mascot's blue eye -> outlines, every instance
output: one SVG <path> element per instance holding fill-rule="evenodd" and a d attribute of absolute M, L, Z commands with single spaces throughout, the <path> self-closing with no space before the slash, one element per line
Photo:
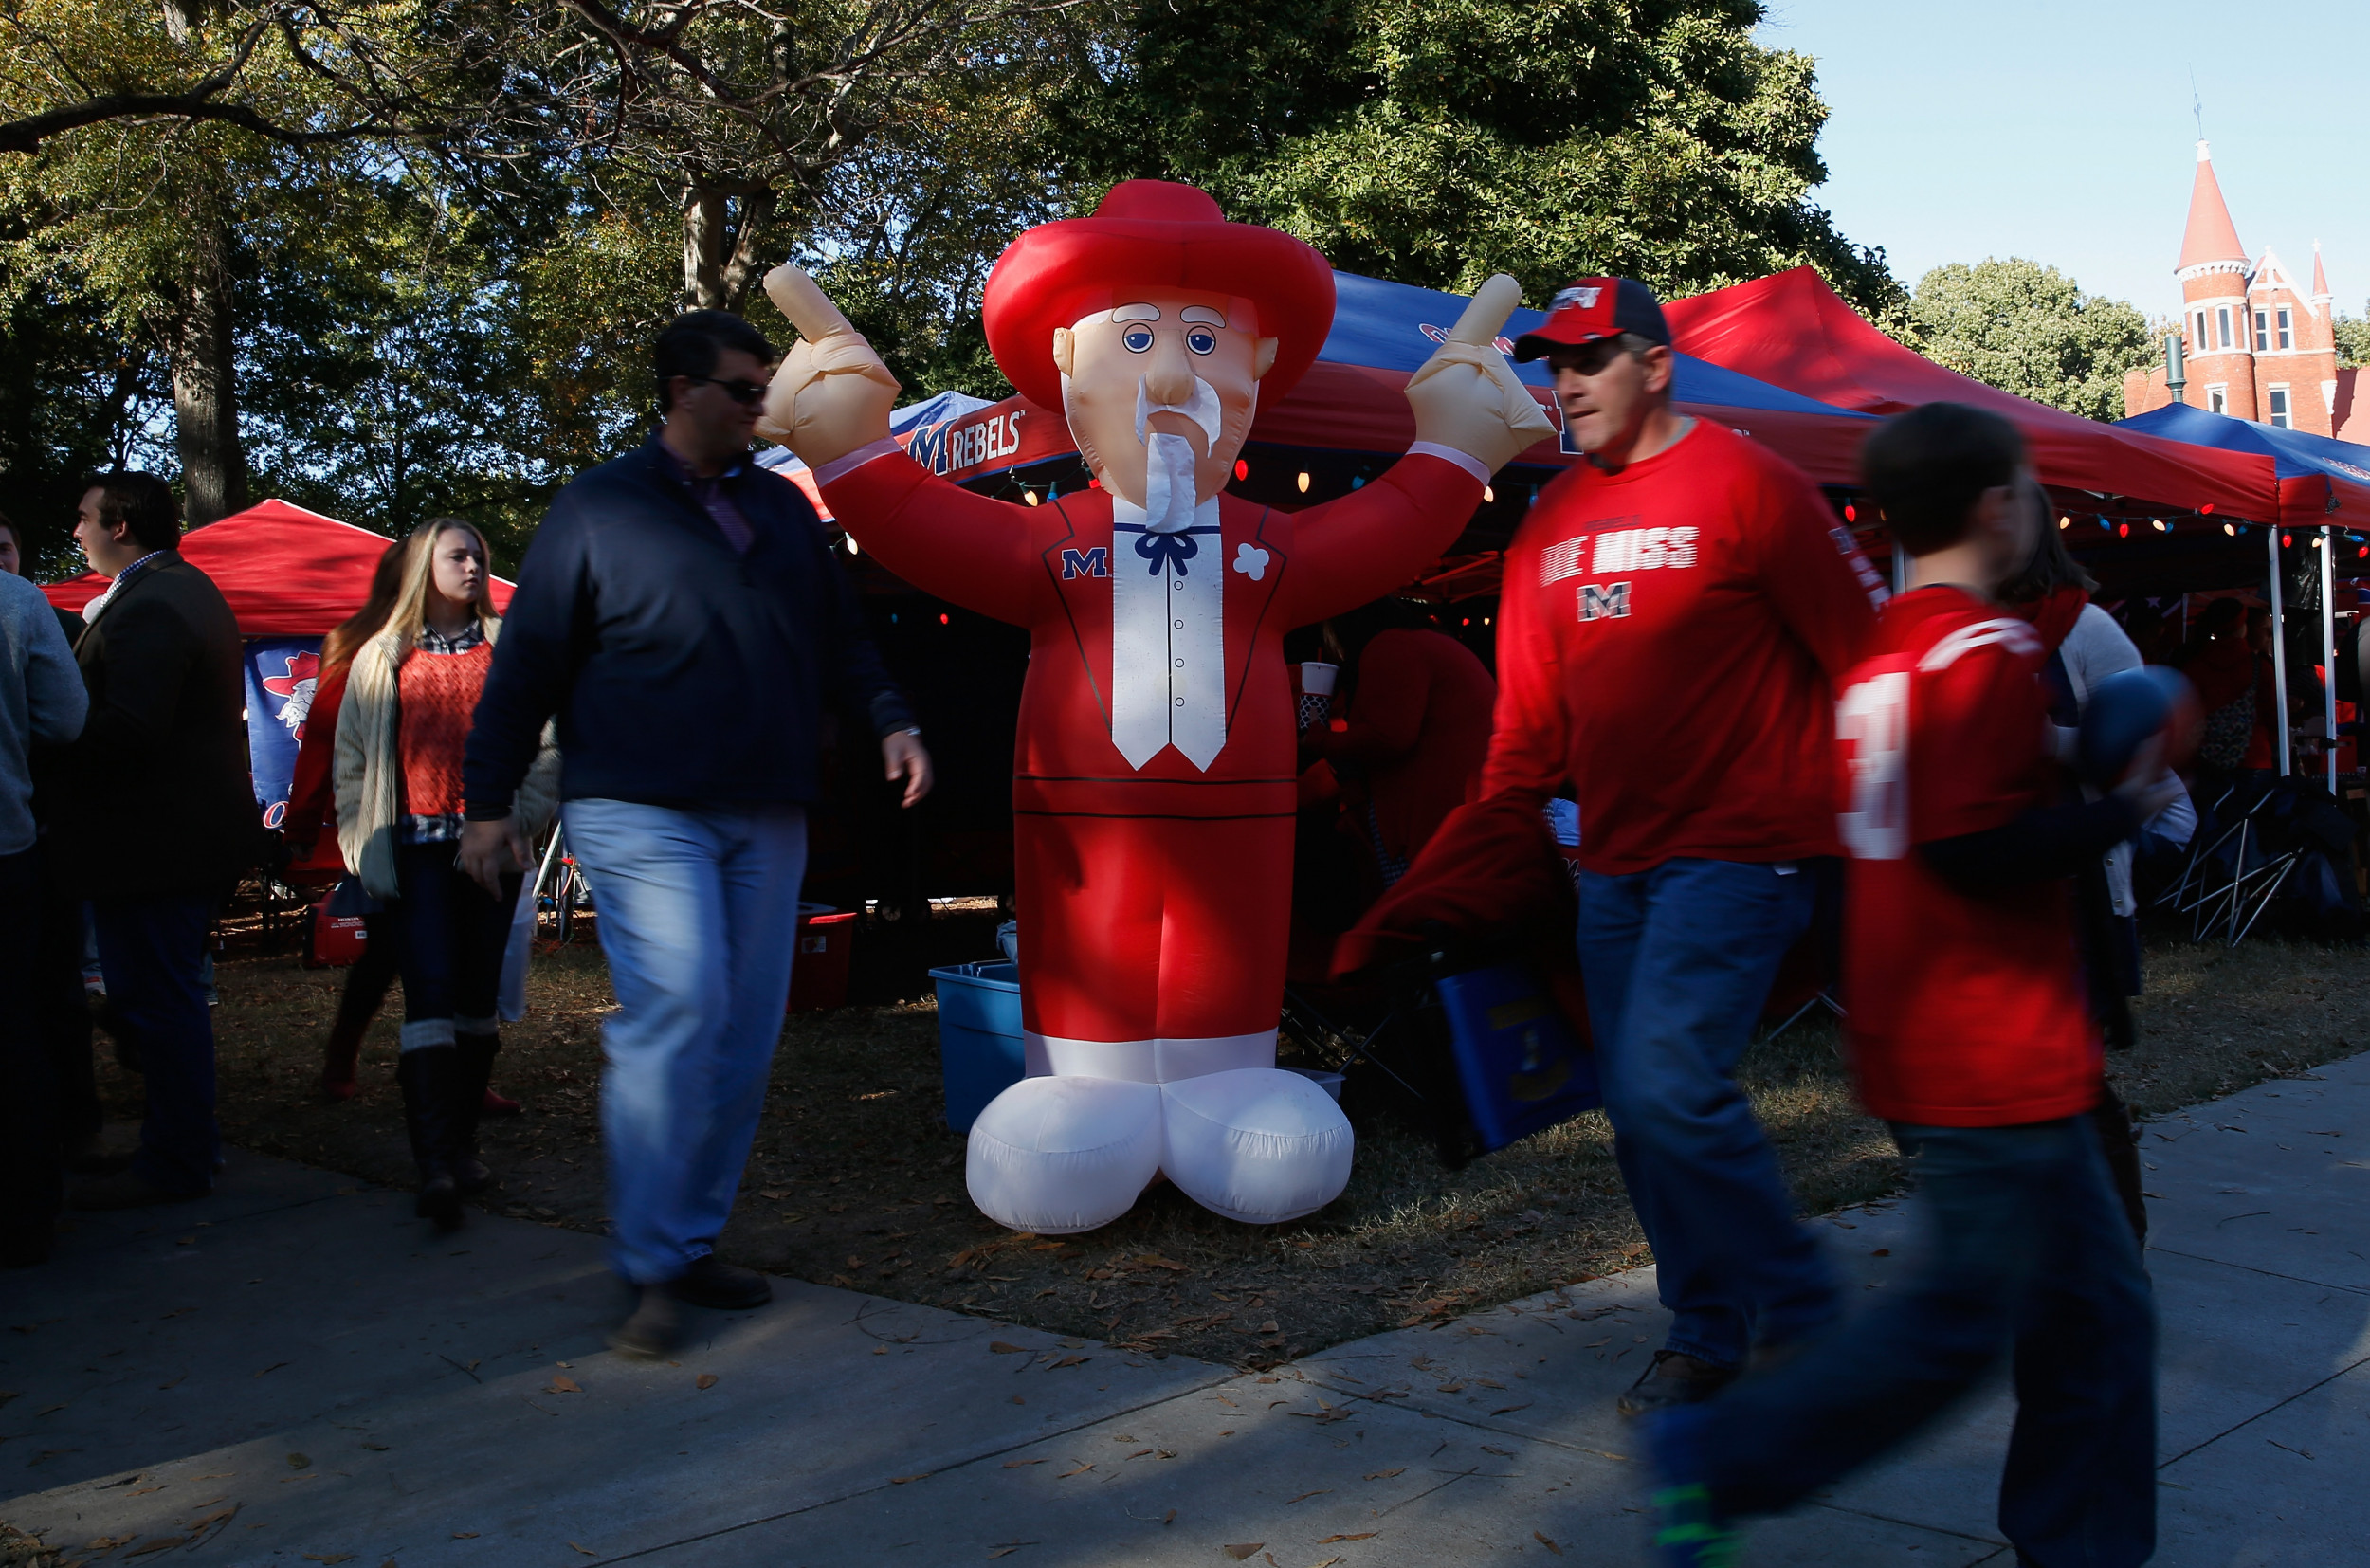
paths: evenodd
<path fill-rule="evenodd" d="M 1139 325 L 1128 328 L 1122 335 L 1122 342 L 1128 351 L 1139 354 L 1148 352 L 1154 343 L 1154 335 L 1148 327 Z"/>
<path fill-rule="evenodd" d="M 1214 334 L 1206 328 L 1197 327 L 1187 331 L 1186 343 L 1191 351 L 1198 355 L 1212 354 L 1217 344 Z"/>

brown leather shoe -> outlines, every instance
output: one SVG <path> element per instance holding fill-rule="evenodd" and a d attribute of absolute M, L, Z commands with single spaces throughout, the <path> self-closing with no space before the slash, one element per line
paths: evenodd
<path fill-rule="evenodd" d="M 1653 1361 L 1617 1399 L 1616 1410 L 1624 1417 L 1635 1417 L 1680 1405 L 1700 1402 L 1712 1396 L 1737 1378 L 1737 1369 L 1719 1366 L 1682 1352 L 1667 1350 L 1656 1351 Z"/>
<path fill-rule="evenodd" d="M 665 1285 L 641 1285 L 638 1304 L 634 1311 L 606 1337 L 609 1347 L 619 1355 L 645 1359 L 658 1358 L 677 1345 L 682 1336 L 681 1308 Z"/>

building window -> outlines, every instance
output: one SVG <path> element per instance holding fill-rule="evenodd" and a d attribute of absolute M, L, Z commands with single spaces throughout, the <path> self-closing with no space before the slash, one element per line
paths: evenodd
<path fill-rule="evenodd" d="M 2207 314 L 2202 310 L 2198 310 L 2195 317 L 2195 331 L 2193 340 L 2193 353 L 2201 354 L 2208 352 L 2211 346 L 2208 332 L 2208 324 Z"/>
<path fill-rule="evenodd" d="M 2292 428 L 2290 416 L 2289 392 L 2287 386 L 2273 386 L 2269 389 L 2270 423 L 2275 427 L 2285 428 Z"/>
<path fill-rule="evenodd" d="M 2270 348 L 2269 327 L 2269 313 L 2263 310 L 2256 310 L 2253 314 L 2254 348 L 2256 352 L 2264 352 Z"/>
<path fill-rule="evenodd" d="M 2217 347 L 2222 350 L 2228 350 L 2233 345 L 2232 314 L 2228 306 L 2216 309 Z"/>
<path fill-rule="evenodd" d="M 2277 348 L 2284 350 L 2294 348 L 2293 336 L 2292 311 L 2288 308 L 2280 308 L 2276 314 L 2277 337 Z"/>
<path fill-rule="evenodd" d="M 2209 411 L 2219 414 L 2227 411 L 2227 387 L 2222 385 L 2209 385 L 2206 390 L 2207 407 Z"/>

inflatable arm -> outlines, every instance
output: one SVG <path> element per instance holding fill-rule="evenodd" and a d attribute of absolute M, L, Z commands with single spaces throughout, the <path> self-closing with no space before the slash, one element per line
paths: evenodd
<path fill-rule="evenodd" d="M 1030 625 L 1046 608 L 1041 597 L 1053 592 L 1039 556 L 1046 540 L 1036 539 L 1037 519 L 1031 510 L 975 494 L 925 470 L 900 452 L 885 452 L 821 486 L 826 502 L 866 550 L 899 576 L 935 596 L 1012 624 Z"/>

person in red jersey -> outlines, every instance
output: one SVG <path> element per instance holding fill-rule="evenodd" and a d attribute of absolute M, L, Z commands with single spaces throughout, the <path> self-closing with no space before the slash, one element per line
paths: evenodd
<path fill-rule="evenodd" d="M 1495 729 L 1481 793 L 1543 802 L 1570 780 L 1581 824 L 1579 948 L 1602 1090 L 1621 1170 L 1657 1264 L 1660 1297 L 1674 1316 L 1664 1347 L 1619 1402 L 1625 1415 L 1705 1397 L 1734 1377 L 1754 1347 L 1798 1343 L 1833 1316 L 1834 1288 L 1811 1237 L 1800 1228 L 1774 1154 L 1733 1076 L 1782 957 L 1812 921 L 1815 858 L 1837 854 L 1832 807 L 1831 687 L 1860 653 L 1884 586 L 1808 480 L 1763 446 L 1673 410 L 1670 334 L 1651 292 L 1633 280 L 1600 278 L 1572 283 L 1540 328 L 1517 341 L 1518 359 L 1549 358 L 1568 433 L 1591 457 L 1546 487 L 1506 553 L 1501 611 Z"/>
<path fill-rule="evenodd" d="M 1733 1562 L 1733 1519 L 1786 1507 L 1910 1437 L 2011 1356 L 2019 1408 L 2001 1486 L 1998 1524 L 2024 1565 L 2133 1568 L 2153 1552 L 2156 1479 L 2152 1305 L 2136 1242 L 2114 1193 L 2090 1111 L 2099 1096 L 2103 1056 L 2082 981 L 2069 878 L 2164 805 L 2181 786 L 2164 777 L 2160 738 L 2139 748 L 2121 784 L 2103 800 L 2061 805 L 2041 674 L 2048 651 L 2031 625 L 1992 596 L 2031 557 L 2041 530 L 2015 428 L 1995 413 L 1934 403 L 1887 422 L 1864 451 L 1866 485 L 1913 562 L 1908 591 L 1885 609 L 1870 656 L 1850 673 L 1834 712 L 1845 775 L 1841 833 L 1848 850 L 1845 1026 L 1863 1101 L 1916 1161 L 1926 1248 L 1873 1313 L 1707 1404 L 1667 1413 L 1651 1430 L 1666 1563 Z"/>

